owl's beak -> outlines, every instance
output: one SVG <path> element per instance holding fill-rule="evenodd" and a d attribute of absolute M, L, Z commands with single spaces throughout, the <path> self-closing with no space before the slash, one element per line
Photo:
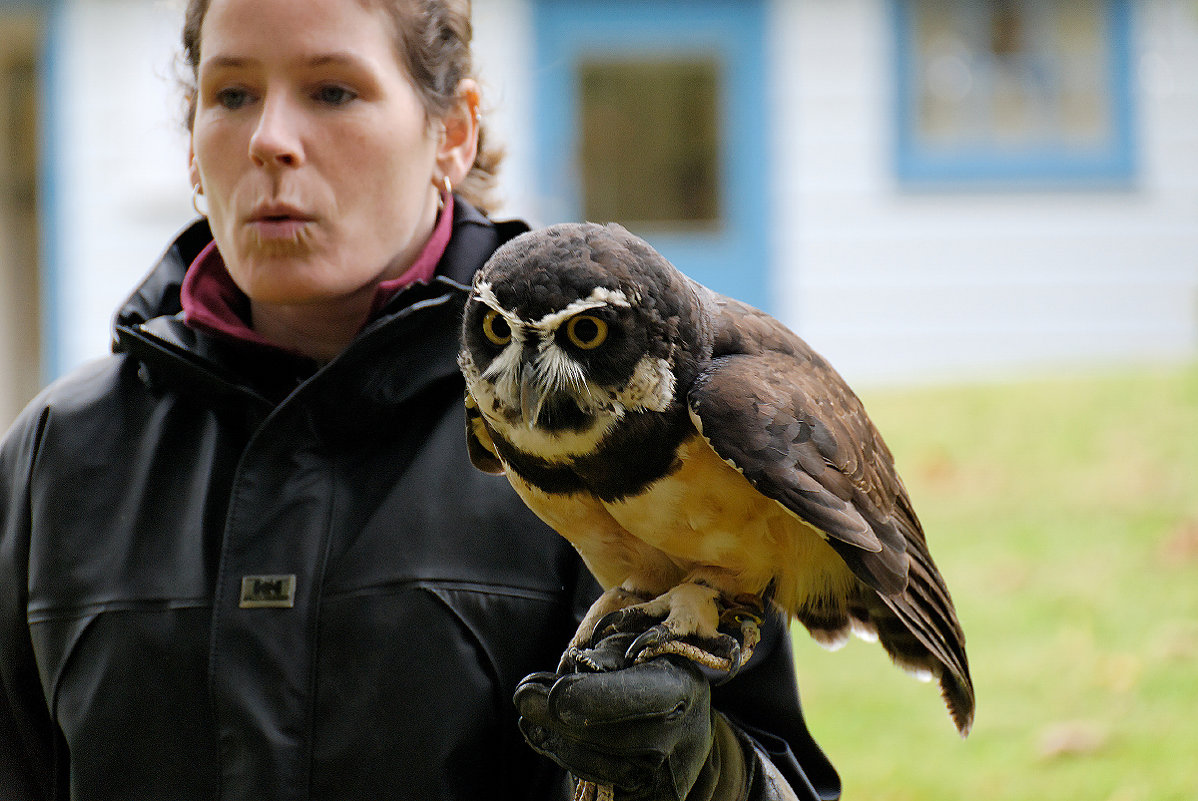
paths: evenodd
<path fill-rule="evenodd" d="M 522 418 L 530 429 L 534 427 L 548 394 L 545 388 L 536 380 L 534 366 L 526 361 L 521 367 L 520 390 L 520 402 Z"/>

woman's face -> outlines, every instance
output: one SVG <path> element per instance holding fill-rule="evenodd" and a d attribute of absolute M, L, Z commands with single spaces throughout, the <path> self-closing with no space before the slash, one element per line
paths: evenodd
<path fill-rule="evenodd" d="M 388 15 L 358 0 L 213 0 L 202 25 L 197 107 L 192 136 L 192 180 L 201 184 L 214 237 L 233 279 L 256 305 L 302 306 L 347 301 L 369 295 L 378 281 L 400 274 L 419 254 L 435 222 L 438 194 L 434 184 L 446 170 L 457 180 L 446 157 L 444 126 L 429 122 L 419 97 L 398 60 Z"/>

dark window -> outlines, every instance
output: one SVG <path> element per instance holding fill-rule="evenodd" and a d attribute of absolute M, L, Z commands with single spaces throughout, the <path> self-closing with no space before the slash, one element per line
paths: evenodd
<path fill-rule="evenodd" d="M 719 63 L 708 58 L 631 59 L 586 59 L 578 65 L 580 113 L 580 162 L 584 215 L 591 221 L 616 221 L 645 228 L 689 229 L 718 227 L 721 216 L 720 180 Z"/>

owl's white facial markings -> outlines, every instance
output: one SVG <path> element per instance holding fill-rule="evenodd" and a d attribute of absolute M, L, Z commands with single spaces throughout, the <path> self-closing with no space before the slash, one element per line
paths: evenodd
<path fill-rule="evenodd" d="M 639 360 L 628 384 L 618 393 L 618 400 L 625 408 L 636 409 L 646 409 L 658 412 L 666 411 L 674 397 L 675 387 L 675 378 L 672 366 L 666 359 L 656 358 L 646 355 Z"/>
<path fill-rule="evenodd" d="M 630 300 L 624 292 L 603 287 L 595 287 L 587 298 L 577 299 L 561 310 L 549 313 L 531 324 L 534 329 L 549 333 L 555 332 L 562 324 L 572 317 L 582 312 L 607 306 L 630 308 L 634 305 L 634 301 Z"/>
<path fill-rule="evenodd" d="M 618 386 L 603 386 L 589 379 L 586 366 L 558 343 L 557 330 L 579 314 L 605 307 L 632 308 L 637 300 L 616 289 L 596 288 L 587 296 L 531 322 L 519 319 L 512 311 L 503 308 L 488 281 L 479 281 L 474 288 L 474 299 L 503 316 L 511 330 L 511 341 L 480 371 L 470 354 L 463 352 L 459 360 L 471 394 L 491 427 L 518 449 L 551 462 L 561 462 L 594 451 L 615 426 L 627 413 L 647 410 L 665 411 L 672 401 L 675 384 L 671 364 L 666 359 L 643 355 L 635 366 L 628 381 Z M 554 403 L 576 406 L 582 417 L 577 425 L 550 427 L 546 423 L 544 408 L 553 408 Z M 527 393 L 536 393 L 537 401 L 530 404 Z M 527 420 L 523 410 L 534 409 Z"/>

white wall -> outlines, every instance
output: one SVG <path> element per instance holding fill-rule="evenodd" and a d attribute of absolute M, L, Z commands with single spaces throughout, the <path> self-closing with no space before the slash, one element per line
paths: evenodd
<path fill-rule="evenodd" d="M 183 5 L 177 0 L 66 0 L 57 20 L 53 94 L 52 139 L 57 149 L 53 159 L 51 224 L 57 225 L 56 273 L 50 278 L 58 310 L 55 337 L 61 371 L 108 352 L 112 314 L 152 265 L 175 232 L 193 217 L 175 59 Z"/>
<path fill-rule="evenodd" d="M 892 37 L 885 0 L 773 0 L 772 50 L 779 65 L 773 95 L 777 116 L 775 201 L 793 223 L 779 227 L 779 291 L 789 300 L 783 317 L 852 379 L 883 381 L 1008 374 L 1020 370 L 1186 359 L 1198 355 L 1198 7 L 1188 0 L 1149 0 L 1134 4 L 1141 175 L 1134 190 L 1107 192 L 909 192 L 896 185 L 890 158 Z"/>
<path fill-rule="evenodd" d="M 488 136 L 505 149 L 506 155 L 500 172 L 498 196 L 502 204 L 495 212 L 496 217 L 519 217 L 533 222 L 538 218 L 540 206 L 535 183 L 535 145 L 532 134 L 535 122 L 535 102 L 532 75 L 535 62 L 532 0 L 474 0 L 473 7 L 475 63 L 482 86 Z"/>

